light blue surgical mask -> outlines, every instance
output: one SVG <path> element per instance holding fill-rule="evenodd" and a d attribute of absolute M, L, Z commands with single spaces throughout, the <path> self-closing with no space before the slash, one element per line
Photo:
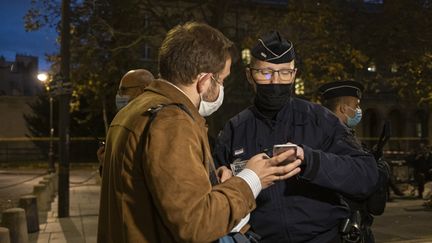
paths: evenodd
<path fill-rule="evenodd" d="M 127 105 L 130 99 L 130 96 L 126 95 L 123 95 L 121 96 L 117 94 L 115 98 L 115 102 L 116 104 L 117 110 L 119 110 Z"/>
<path fill-rule="evenodd" d="M 354 128 L 361 120 L 362 116 L 362 112 L 361 108 L 356 108 L 355 110 L 350 107 L 347 107 L 350 109 L 355 112 L 355 113 L 354 117 L 349 117 L 349 116 L 345 114 L 345 115 L 347 118 L 347 126 L 351 128 Z"/>

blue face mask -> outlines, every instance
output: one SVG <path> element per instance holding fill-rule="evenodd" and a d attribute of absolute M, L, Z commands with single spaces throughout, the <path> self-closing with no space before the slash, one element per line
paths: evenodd
<path fill-rule="evenodd" d="M 119 110 L 127 105 L 130 99 L 130 96 L 126 95 L 121 96 L 117 94 L 115 98 L 115 102 L 116 104 L 117 110 Z"/>
<path fill-rule="evenodd" d="M 353 128 L 361 121 L 362 116 L 362 112 L 361 108 L 356 108 L 355 110 L 350 107 L 347 107 L 350 109 L 354 111 L 355 113 L 354 117 L 350 117 L 347 115 L 346 114 L 347 120 L 347 125 L 348 127 Z"/>

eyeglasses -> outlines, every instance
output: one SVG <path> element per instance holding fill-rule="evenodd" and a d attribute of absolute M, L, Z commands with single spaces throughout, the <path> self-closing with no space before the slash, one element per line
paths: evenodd
<path fill-rule="evenodd" d="M 138 86 L 134 86 L 124 87 L 125 86 L 120 87 L 117 93 L 120 95 L 124 95 L 122 94 L 128 91 L 133 89 L 138 90 L 138 88 L 141 89 L 146 87 L 148 85 L 136 85 Z"/>
<path fill-rule="evenodd" d="M 278 73 L 279 78 L 282 83 L 290 83 L 292 80 L 297 70 L 296 68 L 292 69 L 282 69 L 278 70 L 268 69 L 259 69 L 250 67 L 251 73 L 251 74 L 257 83 L 269 83 L 276 73 Z"/>

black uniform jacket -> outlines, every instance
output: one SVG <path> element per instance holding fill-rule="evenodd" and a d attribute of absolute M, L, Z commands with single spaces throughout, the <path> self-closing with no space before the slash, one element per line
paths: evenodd
<path fill-rule="evenodd" d="M 215 163 L 219 166 L 225 165 L 229 168 L 229 164 L 238 159 L 245 160 L 265 150 L 271 150 L 274 144 L 280 144 L 290 142 L 303 147 L 305 157 L 300 175 L 284 181 L 279 181 L 261 192 L 257 199 L 257 208 L 252 212 L 250 222 L 253 230 L 264 238 L 262 242 L 328 242 L 338 237 L 338 228 L 340 221 L 349 216 L 349 209 L 340 201 L 340 195 L 347 195 L 353 198 L 364 199 L 374 190 L 377 179 L 377 167 L 373 156 L 363 150 L 346 127 L 331 112 L 319 105 L 295 98 L 292 98 L 280 111 L 274 120 L 265 119 L 253 106 L 246 109 L 231 119 L 225 126 L 218 136 L 214 150 Z"/>

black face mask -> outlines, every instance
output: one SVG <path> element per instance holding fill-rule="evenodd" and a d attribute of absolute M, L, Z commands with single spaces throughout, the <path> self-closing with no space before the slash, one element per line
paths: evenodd
<path fill-rule="evenodd" d="M 273 118 L 284 105 L 288 102 L 292 95 L 292 91 L 293 83 L 289 84 L 256 84 L 256 94 L 254 103 L 256 107 L 262 114 L 268 118 Z"/>

